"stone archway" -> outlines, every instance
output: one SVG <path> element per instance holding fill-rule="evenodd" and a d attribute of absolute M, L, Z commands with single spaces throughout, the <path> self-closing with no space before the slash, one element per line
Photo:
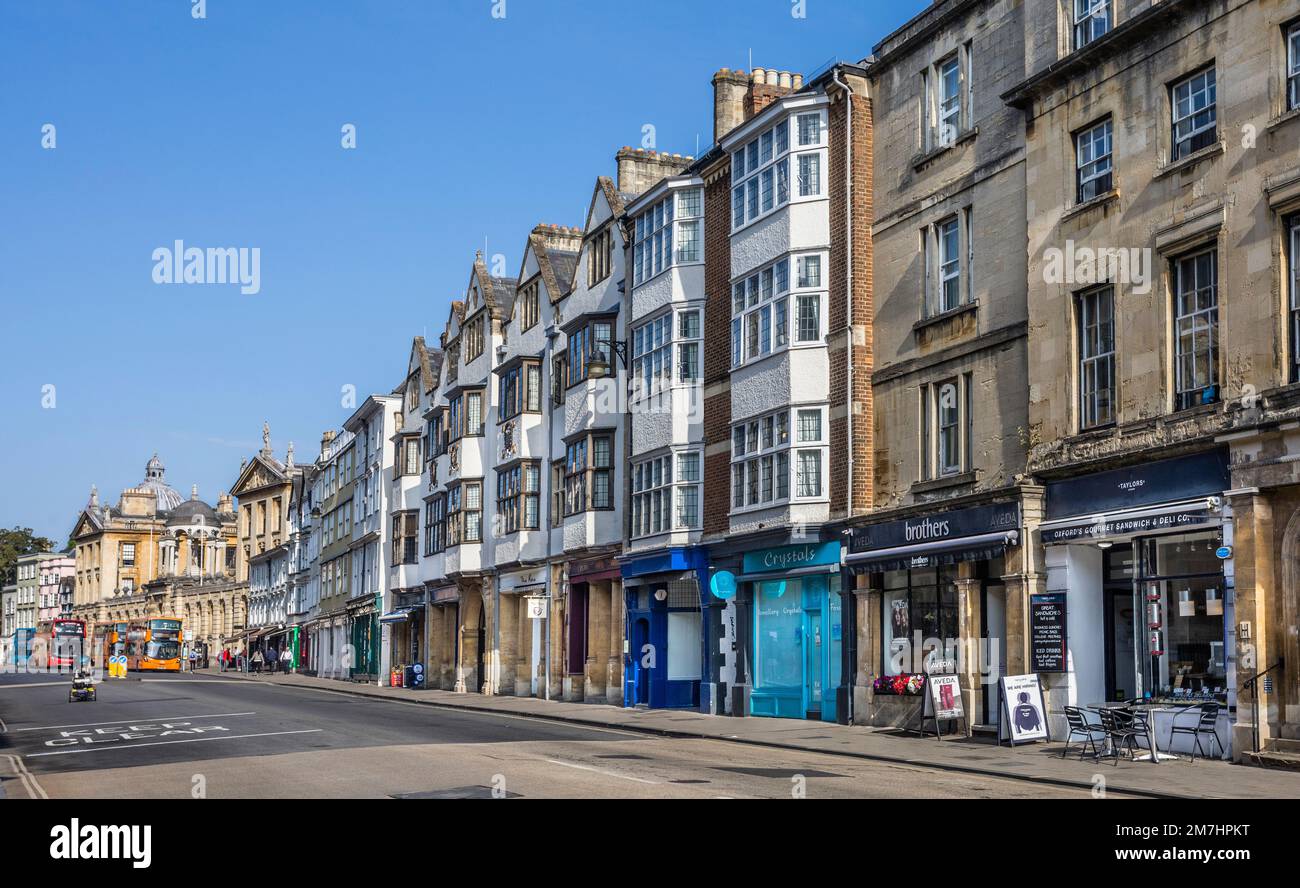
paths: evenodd
<path fill-rule="evenodd" d="M 1277 697 L 1279 720 L 1279 736 L 1288 739 L 1300 739 L 1300 667 L 1300 617 L 1300 508 L 1291 515 L 1284 531 L 1281 548 L 1280 580 L 1277 601 L 1278 610 L 1277 619 L 1278 630 L 1274 640 L 1277 647 L 1273 661 L 1279 656 L 1285 660 L 1281 678 L 1276 680 L 1282 691 Z M 1257 668 L 1264 669 L 1271 664 L 1259 663 Z"/>

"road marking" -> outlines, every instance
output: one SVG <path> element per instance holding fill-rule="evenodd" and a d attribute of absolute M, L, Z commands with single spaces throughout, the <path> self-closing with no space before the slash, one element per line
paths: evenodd
<path fill-rule="evenodd" d="M 206 678 L 198 679 L 166 678 L 141 678 L 141 682 L 187 683 L 240 683 L 244 680 L 210 679 Z"/>
<path fill-rule="evenodd" d="M 108 750 L 119 750 L 185 743 L 203 742 L 217 740 L 229 740 L 312 733 L 319 733 L 324 729 L 308 729 L 304 730 L 273 732 L 243 735 L 220 735 L 208 737 L 179 740 L 132 744 L 123 746 L 103 746 L 26 754 L 26 758 L 85 753 Z"/>
<path fill-rule="evenodd" d="M 605 776 L 618 778 L 645 784 L 657 785 L 660 781 L 640 778 L 598 768 L 563 761 L 547 759 L 548 763 L 596 773 Z"/>
<path fill-rule="evenodd" d="M 0 718 L 0 735 L 8 732 L 7 726 L 2 718 Z"/>
<path fill-rule="evenodd" d="M 53 730 L 57 729 L 83 727 L 91 727 L 107 725 L 118 725 L 145 724 L 153 722 L 176 722 L 182 720 L 187 720 L 255 715 L 255 712 L 236 712 L 220 714 L 161 718 L 139 718 L 129 717 L 112 721 L 93 723 L 69 724 L 14 729 L 13 733 L 28 731 Z"/>
<path fill-rule="evenodd" d="M 0 685 L 0 690 L 55 686 L 66 686 L 70 685 L 70 679 L 67 681 L 43 682 L 37 682 Z"/>
<path fill-rule="evenodd" d="M 48 796 L 18 756 L 6 754 L 6 758 L 10 761 L 13 768 L 30 799 L 48 799 Z"/>

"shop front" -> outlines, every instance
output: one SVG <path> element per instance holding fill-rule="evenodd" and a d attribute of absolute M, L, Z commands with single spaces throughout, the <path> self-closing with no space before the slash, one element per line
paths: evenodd
<path fill-rule="evenodd" d="M 997 679 L 1007 670 L 1008 626 L 1014 624 L 1017 608 L 1016 581 L 1008 581 L 1008 563 L 1021 563 L 1022 521 L 1019 501 L 1012 500 L 943 511 L 913 512 L 905 517 L 852 529 L 845 558 L 846 576 L 857 596 L 859 613 L 858 664 L 862 687 L 855 687 L 855 722 L 881 727 L 920 727 L 920 682 L 926 674 L 959 674 L 967 723 L 974 725 L 998 724 Z"/>
<path fill-rule="evenodd" d="M 377 683 L 379 679 L 380 646 L 379 615 L 373 599 L 364 599 L 360 601 L 349 603 L 347 610 L 349 640 L 352 656 L 349 677 L 356 682 Z"/>
<path fill-rule="evenodd" d="M 623 558 L 621 565 L 626 606 L 625 649 L 623 705 L 629 707 L 699 709 L 711 712 L 709 696 L 712 685 L 710 650 L 718 647 L 708 639 L 717 639 L 722 602 L 708 595 L 708 551 L 699 547 L 674 547 L 649 554 Z"/>
<path fill-rule="evenodd" d="M 387 660 L 390 664 L 390 674 L 384 677 L 384 684 L 392 684 L 395 675 L 399 686 L 425 686 L 427 662 L 425 627 L 425 593 L 422 589 L 395 593 L 395 608 L 379 617 L 379 623 L 389 649 Z"/>
<path fill-rule="evenodd" d="M 549 568 L 545 563 L 520 569 L 503 571 L 497 577 L 498 604 L 496 608 L 499 631 L 498 647 L 500 660 L 499 693 L 518 696 L 535 696 L 544 691 L 547 627 L 549 608 L 547 600 Z"/>
<path fill-rule="evenodd" d="M 459 660 L 459 587 L 453 583 L 426 583 L 427 606 L 425 610 L 427 644 L 426 687 L 452 691 L 456 686 L 456 665 Z"/>
<path fill-rule="evenodd" d="M 1061 706 L 1135 700 L 1171 704 L 1220 703 L 1223 707 L 1221 739 L 1229 747 L 1228 713 L 1235 708 L 1234 595 L 1231 506 L 1223 496 L 1230 484 L 1227 452 L 1216 450 L 1047 483 L 1045 520 L 1039 527 L 1047 574 L 1046 594 L 1058 596 L 1064 608 L 1065 652 L 1054 675 L 1045 676 L 1050 709 L 1059 714 Z"/>
<path fill-rule="evenodd" d="M 565 611 L 563 696 L 569 702 L 610 702 L 622 699 L 623 683 L 623 609 L 621 573 L 617 560 L 611 555 L 568 562 Z"/>
<path fill-rule="evenodd" d="M 742 658 L 748 677 L 748 714 L 758 716 L 837 721 L 843 666 L 844 625 L 840 583 L 841 571 L 841 543 L 836 540 L 779 546 L 743 552 L 740 575 L 735 578 L 742 617 L 747 616 L 750 627 L 743 635 L 749 647 Z"/>

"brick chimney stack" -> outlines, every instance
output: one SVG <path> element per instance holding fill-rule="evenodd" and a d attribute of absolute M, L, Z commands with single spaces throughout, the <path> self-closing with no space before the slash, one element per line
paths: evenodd
<path fill-rule="evenodd" d="M 803 88 L 803 74 L 756 67 L 748 74 L 742 70 L 720 69 L 713 77 L 712 82 L 714 93 L 714 142 L 718 140 L 728 132 L 759 113 L 778 98 L 797 92 Z"/>
<path fill-rule="evenodd" d="M 324 460 L 328 458 L 328 454 L 329 448 L 335 437 L 335 432 L 332 430 L 328 430 L 323 433 L 321 440 L 321 459 Z"/>

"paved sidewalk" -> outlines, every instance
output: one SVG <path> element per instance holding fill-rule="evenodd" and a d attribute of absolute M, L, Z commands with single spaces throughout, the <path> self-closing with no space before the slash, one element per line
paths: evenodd
<path fill-rule="evenodd" d="M 251 675 L 205 670 L 202 675 L 302 687 L 448 708 L 553 720 L 667 736 L 708 739 L 847 756 L 1090 789 L 1096 785 L 1095 775 L 1103 775 L 1107 791 L 1167 798 L 1300 798 L 1300 772 L 1264 769 L 1218 761 L 1180 760 L 1158 764 L 1121 761 L 1118 766 L 1079 759 L 1075 753 L 1062 760 L 1060 743 L 1024 745 L 1014 749 L 978 739 L 938 740 L 861 727 L 786 719 L 718 717 L 691 711 L 632 709 L 617 706 L 551 701 L 525 697 L 498 696 L 384 687 L 299 675 Z"/>

